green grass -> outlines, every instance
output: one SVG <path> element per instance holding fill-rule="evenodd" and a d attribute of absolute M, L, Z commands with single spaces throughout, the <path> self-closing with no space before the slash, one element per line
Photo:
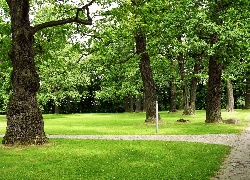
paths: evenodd
<path fill-rule="evenodd" d="M 93 113 L 91 114 L 82 114 L 60 115 L 47 114 L 43 115 L 45 124 L 45 132 L 48 134 L 85 134 L 112 135 L 116 134 L 121 135 L 140 135 L 155 134 L 155 125 L 148 125 L 144 123 L 145 113 Z M 233 113 L 229 113 L 224 110 L 222 111 L 222 115 L 223 119 L 234 118 L 240 119 L 242 123 L 237 125 L 219 124 L 205 124 L 205 110 L 196 111 L 196 115 L 192 116 L 183 116 L 181 111 L 177 113 L 171 114 L 164 112 L 160 112 L 160 117 L 164 120 L 165 124 L 159 126 L 159 134 L 165 135 L 169 135 L 176 134 L 174 135 L 197 134 L 209 134 L 240 133 L 246 127 L 246 123 L 250 121 L 250 111 L 244 110 L 237 110 Z M 0 116 L 0 134 L 5 134 L 6 121 L 4 116 Z M 188 119 L 192 123 L 176 123 L 176 120 L 181 118 Z"/>
<path fill-rule="evenodd" d="M 124 179 L 128 180 L 147 179 L 168 179 L 201 180 L 209 179 L 219 167 L 222 160 L 229 151 L 229 146 L 196 143 L 178 142 L 152 141 L 120 141 L 98 140 L 75 140 L 51 139 L 52 144 L 44 146 L 14 147 L 5 147 L 0 144 L 0 179 L 9 180 L 17 179 L 21 180 L 46 179 L 58 180 L 63 179 L 78 179 L 97 180 Z"/>
<path fill-rule="evenodd" d="M 230 147 L 221 145 L 181 142 L 149 141 L 128 141 L 94 140 L 82 140 L 50 139 L 51 144 L 43 146 L 15 147 L 5 147 L 0 144 L 0 179 L 8 180 L 17 179 L 93 179 L 97 180 L 108 179 L 192 179 L 209 179 L 219 167 L 222 160 L 229 151 Z M 145 113 L 97 113 L 95 114 L 50 115 L 44 115 L 45 127 L 45 133 L 50 134 L 127 134 L 133 135 L 138 134 L 155 134 L 155 126 L 144 124 Z M 243 124 L 237 125 L 218 124 L 210 125 L 204 123 L 205 117 L 205 111 L 197 111 L 195 116 L 182 116 L 181 112 L 173 114 L 169 114 L 166 112 L 160 112 L 161 117 L 166 123 L 159 126 L 159 134 L 201 134 L 224 133 L 240 133 L 245 127 L 250 120 L 250 111 L 237 110 L 235 113 L 230 113 L 222 112 L 223 119 L 234 117 L 241 120 Z M 0 134 L 4 134 L 6 125 L 5 116 L 0 116 Z M 174 122 L 179 118 L 189 119 L 191 123 L 182 124 Z"/>

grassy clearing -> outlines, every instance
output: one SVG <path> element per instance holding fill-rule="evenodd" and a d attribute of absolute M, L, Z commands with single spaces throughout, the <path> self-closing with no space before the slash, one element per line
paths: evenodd
<path fill-rule="evenodd" d="M 43 115 L 45 123 L 45 132 L 48 134 L 82 134 L 115 135 L 113 134 L 130 135 L 155 134 L 155 125 L 146 125 L 144 122 L 145 117 L 145 113 L 93 113 L 91 114 L 82 114 L 60 115 L 47 114 Z M 192 116 L 182 116 L 182 112 L 170 114 L 166 112 L 160 112 L 160 117 L 164 120 L 165 124 L 159 126 L 159 134 L 165 135 L 169 135 L 202 134 L 240 133 L 246 126 L 246 122 L 250 122 L 250 111 L 244 110 L 237 110 L 233 113 L 228 113 L 223 110 L 222 115 L 223 119 L 227 119 L 233 117 L 241 120 L 242 124 L 235 125 L 221 124 L 205 124 L 205 113 L 204 109 L 199 111 L 196 111 L 196 115 Z M 0 134 L 4 134 L 6 125 L 6 121 L 4 116 L 0 116 Z M 176 123 L 176 120 L 181 118 L 188 119 L 192 123 L 183 123 L 185 124 Z"/>
<path fill-rule="evenodd" d="M 79 140 L 51 139 L 52 144 L 46 146 L 14 147 L 4 147 L 0 144 L 0 169 L 1 179 L 9 180 L 16 179 L 101 179 L 186 179 L 209 179 L 218 168 L 221 162 L 230 149 L 228 146 L 197 143 L 154 141 L 119 141 L 97 140 Z M 46 134 L 149 134 L 155 134 L 155 127 L 144 123 L 145 113 L 136 114 L 138 113 L 106 114 L 98 113 L 96 114 L 49 115 L 44 115 L 45 127 Z M 204 124 L 205 116 L 205 111 L 197 111 L 196 116 L 184 117 L 181 116 L 181 112 L 174 114 L 169 114 L 166 112 L 159 112 L 162 118 L 167 123 L 159 126 L 159 134 L 201 134 L 224 133 L 240 133 L 250 119 L 250 115 L 249 111 L 243 111 L 239 110 L 234 113 L 221 113 L 224 119 L 234 117 L 240 119 L 243 123 L 239 125 L 228 125 L 224 124 L 210 125 Z M 0 134 L 4 134 L 6 125 L 6 121 L 4 116 L 0 116 Z M 188 119 L 192 123 L 182 124 L 174 122 L 181 118 Z"/>
<path fill-rule="evenodd" d="M 19 179 L 23 179 L 27 180 L 32 179 L 86 179 L 90 180 L 119 179 L 179 179 L 191 180 L 209 179 L 218 168 L 223 158 L 229 151 L 229 146 L 196 143 L 178 142 L 150 141 L 119 141 L 97 140 L 75 140 L 51 139 L 52 144 L 46 146 L 14 147 L 4 147 L 0 144 L 0 169 L 1 179 L 8 180 Z"/>

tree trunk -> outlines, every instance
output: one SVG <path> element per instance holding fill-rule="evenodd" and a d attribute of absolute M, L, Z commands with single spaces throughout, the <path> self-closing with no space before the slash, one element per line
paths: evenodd
<path fill-rule="evenodd" d="M 59 114 L 60 110 L 59 106 L 56 104 L 54 106 L 54 114 Z"/>
<path fill-rule="evenodd" d="M 172 77 L 170 81 L 170 99 L 169 97 L 170 101 L 170 108 L 169 112 L 177 112 L 176 103 L 176 85 L 174 81 L 175 81 L 173 77 Z"/>
<path fill-rule="evenodd" d="M 140 57 L 140 65 L 139 65 L 143 83 L 143 89 L 145 101 L 144 105 L 146 112 L 146 118 L 145 122 L 151 122 L 155 121 L 156 117 L 156 105 L 155 107 L 156 99 L 156 93 L 154 81 L 152 71 L 150 64 L 150 59 L 148 54 L 146 50 L 146 38 L 142 33 L 138 32 L 136 34 L 135 40 L 136 38 L 136 51 L 137 53 Z"/>
<path fill-rule="evenodd" d="M 129 112 L 128 98 L 126 95 L 124 98 L 124 102 L 125 112 Z"/>
<path fill-rule="evenodd" d="M 227 93 L 228 97 L 227 102 L 227 106 L 226 108 L 227 112 L 234 112 L 234 99 L 233 88 L 231 80 L 227 80 Z"/>
<path fill-rule="evenodd" d="M 246 91 L 245 100 L 245 104 L 244 109 L 250 109 L 250 76 L 249 78 L 250 74 L 250 73 L 249 73 L 246 79 Z"/>
<path fill-rule="evenodd" d="M 197 59 L 195 60 L 197 60 L 194 66 L 193 76 L 191 81 L 191 85 L 190 100 L 190 108 L 191 114 L 195 115 L 196 105 L 196 97 L 198 84 L 198 80 L 197 77 L 194 76 L 197 75 L 200 69 L 200 66 L 202 58 L 204 52 L 200 53 L 202 54 L 199 54 Z"/>
<path fill-rule="evenodd" d="M 10 53 L 10 58 L 12 62 L 13 68 L 11 77 L 13 88 L 13 92 L 7 107 L 7 124 L 6 133 L 3 139 L 2 144 L 8 145 L 21 144 L 19 145 L 43 144 L 48 141 L 45 134 L 44 129 L 44 124 L 41 110 L 40 110 L 37 102 L 36 93 L 38 92 L 40 85 L 40 80 L 38 75 L 36 71 L 34 60 L 34 50 L 33 46 L 34 40 L 29 20 L 29 0 L 6 0 L 9 6 L 11 18 L 12 41 L 12 45 Z"/>
<path fill-rule="evenodd" d="M 189 99 L 189 95 L 187 81 L 185 79 L 185 71 L 184 62 L 184 58 L 182 53 L 181 52 L 177 58 L 179 66 L 179 70 L 181 75 L 181 79 L 183 83 L 183 84 L 182 88 L 183 92 L 184 108 L 183 115 L 192 115 L 190 110 Z"/>
<path fill-rule="evenodd" d="M 193 114 L 195 114 L 196 106 L 196 98 L 198 83 L 198 79 L 195 77 L 193 77 L 191 81 L 191 85 L 190 100 L 190 108 L 191 114 L 195 115 Z"/>
<path fill-rule="evenodd" d="M 183 115 L 192 115 L 191 110 L 191 108 L 189 104 L 189 95 L 187 82 L 184 82 L 183 89 L 184 106 Z"/>
<path fill-rule="evenodd" d="M 206 117 L 206 123 L 217 123 L 222 121 L 221 112 L 221 91 L 222 93 L 221 87 L 221 83 L 222 67 L 222 63 L 218 62 L 218 56 L 216 55 L 214 55 L 210 57 L 209 64 L 209 78 L 208 83 L 207 98 Z"/>

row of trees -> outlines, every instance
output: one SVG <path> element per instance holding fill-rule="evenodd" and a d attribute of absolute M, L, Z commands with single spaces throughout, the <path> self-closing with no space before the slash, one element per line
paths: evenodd
<path fill-rule="evenodd" d="M 185 109 L 183 114 L 190 115 L 195 113 L 196 103 L 203 104 L 206 97 L 206 123 L 212 123 L 221 122 L 221 115 L 222 81 L 228 87 L 227 110 L 232 111 L 235 103 L 233 93 L 236 92 L 237 97 L 236 102 L 241 102 L 244 95 L 245 109 L 250 107 L 249 66 L 249 19 L 248 14 L 249 2 L 245 0 L 232 1 L 222 0 L 205 1 L 201 0 L 161 1 L 134 0 L 126 1 L 116 0 L 82 2 L 39 0 L 35 1 L 21 0 L 1 0 L 1 27 L 3 34 L 0 38 L 2 46 L 0 60 L 1 68 L 0 81 L 3 85 L 0 89 L 3 108 L 8 100 L 6 112 L 7 116 L 7 130 L 2 144 L 42 144 L 48 142 L 43 129 L 42 114 L 38 104 L 43 105 L 45 111 L 49 111 L 51 105 L 55 106 L 53 111 L 58 112 L 60 106 L 72 106 L 80 111 L 84 111 L 88 108 L 108 106 L 118 106 L 125 101 L 125 109 L 132 108 L 132 99 L 136 99 L 136 108 L 138 112 L 142 109 L 141 104 L 146 112 L 146 122 L 155 121 L 155 100 L 159 99 L 164 107 L 170 101 L 169 107 L 170 111 L 176 111 L 177 107 Z M 99 10 L 91 11 L 94 5 L 98 4 Z M 13 67 L 10 79 L 11 67 Z M 116 110 L 121 111 L 122 107 Z"/>

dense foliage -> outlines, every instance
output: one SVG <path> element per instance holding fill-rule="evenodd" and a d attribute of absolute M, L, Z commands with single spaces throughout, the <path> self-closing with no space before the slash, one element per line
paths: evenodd
<path fill-rule="evenodd" d="M 223 64 L 221 108 L 226 108 L 228 99 L 227 80 L 231 80 L 233 85 L 235 108 L 243 108 L 248 91 L 249 67 L 250 60 L 249 53 L 249 16 L 247 12 L 250 3 L 246 0 L 241 0 L 230 2 L 224 0 L 218 1 L 185 0 L 181 1 L 146 1 L 141 0 L 129 1 L 109 1 L 97 1 L 94 5 L 90 6 L 91 16 L 95 21 L 93 25 L 88 27 L 75 24 L 52 27 L 39 31 L 35 36 L 35 48 L 37 52 L 35 60 L 40 78 L 40 90 L 38 94 L 39 103 L 44 113 L 51 113 L 58 112 L 63 113 L 86 112 L 112 112 L 135 111 L 137 106 L 141 105 L 138 109 L 143 110 L 143 86 L 139 66 L 139 58 L 135 50 L 135 32 L 138 27 L 147 35 L 147 51 L 150 57 L 160 110 L 170 110 L 171 90 L 172 83 L 176 86 L 176 97 L 174 101 L 177 109 L 183 109 L 185 105 L 185 98 L 183 88 L 185 84 L 187 88 L 188 103 L 190 101 L 192 78 L 197 78 L 198 88 L 197 86 L 196 109 L 206 109 L 206 104 L 208 73 L 208 62 L 211 55 L 219 52 Z M 10 32 L 10 19 L 6 2 L 1 0 L 0 34 L 0 111 L 5 111 L 11 90 L 10 79 L 11 66 L 8 55 L 11 41 Z M 83 3 L 74 4 L 69 2 L 59 1 L 55 3 L 41 1 L 32 1 L 30 12 L 33 25 L 62 18 L 67 18 L 75 13 L 70 10 L 74 7 L 81 7 Z M 213 15 L 212 9 L 223 4 L 227 5 L 218 15 L 218 19 L 212 19 Z M 209 37 L 214 33 L 220 34 L 219 41 L 211 46 Z M 198 72 L 194 74 L 194 67 L 200 57 L 200 67 Z M 141 6 L 135 6 L 136 2 Z"/>

